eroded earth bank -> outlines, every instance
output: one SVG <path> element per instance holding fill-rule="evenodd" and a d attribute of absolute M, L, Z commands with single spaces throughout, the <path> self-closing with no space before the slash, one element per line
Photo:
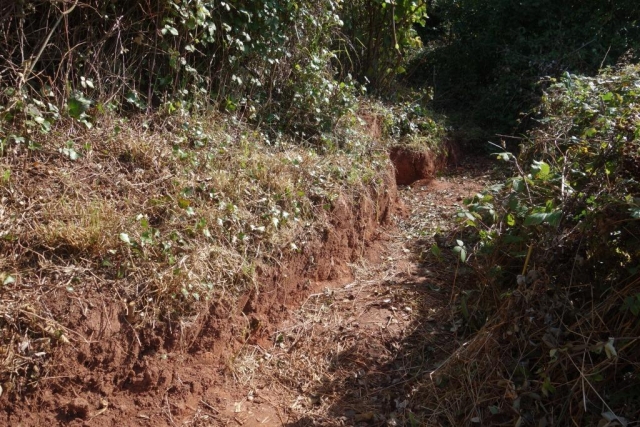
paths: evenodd
<path fill-rule="evenodd" d="M 222 300 L 212 303 L 209 311 L 177 324 L 160 324 L 151 330 L 135 330 L 119 306 L 99 304 L 97 297 L 64 306 L 76 326 L 73 342 L 56 356 L 59 375 L 45 378 L 36 392 L 22 400 L 3 404 L 4 422 L 8 425 L 76 425 L 99 426 L 130 425 L 152 426 L 167 425 L 279 425 L 409 425 L 434 414 L 438 397 L 424 383 L 456 347 L 456 324 L 452 321 L 453 286 L 464 286 L 465 270 L 453 261 L 430 250 L 432 243 L 453 226 L 453 215 L 464 199 L 483 187 L 488 180 L 475 161 L 457 163 L 396 151 L 391 154 L 398 167 L 389 169 L 383 180 L 356 199 L 341 197 L 333 204 L 324 229 L 308 237 L 309 245 L 275 265 L 258 267 L 259 285 L 230 308 Z"/>

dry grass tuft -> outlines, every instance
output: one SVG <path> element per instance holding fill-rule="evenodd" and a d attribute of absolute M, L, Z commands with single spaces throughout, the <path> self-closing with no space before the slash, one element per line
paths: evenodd
<path fill-rule="evenodd" d="M 633 378 L 640 370 L 640 338 L 637 325 L 620 310 L 622 295 L 637 292 L 640 283 L 637 279 L 623 288 L 620 293 L 613 294 L 590 307 L 573 307 L 567 295 L 551 295 L 546 280 L 538 280 L 532 285 L 518 288 L 504 303 L 482 329 L 474 334 L 437 369 L 433 371 L 423 390 L 424 408 L 430 415 L 429 421 L 434 425 L 445 421 L 452 424 L 463 422 L 502 423 L 521 425 L 570 425 L 573 421 L 579 425 L 626 425 L 632 420 L 638 419 L 638 384 Z M 559 319 L 563 319 L 560 329 L 554 326 Z"/>

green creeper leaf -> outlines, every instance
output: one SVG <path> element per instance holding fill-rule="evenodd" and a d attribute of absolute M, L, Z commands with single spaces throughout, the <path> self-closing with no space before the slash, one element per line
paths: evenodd
<path fill-rule="evenodd" d="M 463 263 L 466 262 L 467 254 L 467 252 L 465 248 L 460 246 L 457 246 L 453 248 L 453 251 L 458 254 L 459 254 L 460 258 Z"/>
<path fill-rule="evenodd" d="M 549 176 L 550 172 L 550 167 L 547 163 L 540 161 L 534 161 L 532 167 L 532 171 L 535 177 L 539 179 L 545 179 Z"/>
<path fill-rule="evenodd" d="M 560 222 L 562 215 L 562 211 L 558 210 L 547 215 L 546 222 L 550 225 L 554 227 L 558 226 Z"/>
<path fill-rule="evenodd" d="M 68 112 L 71 117 L 79 120 L 82 116 L 90 106 L 90 101 L 82 97 L 71 97 L 68 102 Z"/>
<path fill-rule="evenodd" d="M 527 216 L 524 223 L 525 226 L 539 225 L 545 223 L 546 223 L 552 226 L 557 226 L 562 216 L 562 211 L 557 210 L 552 212 L 543 212 L 533 213 Z"/>
<path fill-rule="evenodd" d="M 596 135 L 597 134 L 597 130 L 594 128 L 589 128 L 584 132 L 583 137 L 587 138 L 588 137 L 592 137 Z"/>
<path fill-rule="evenodd" d="M 514 180 L 513 178 L 512 185 L 513 188 L 516 192 L 520 192 L 524 190 L 525 188 L 525 184 L 523 179 L 519 178 L 515 178 Z"/>
<path fill-rule="evenodd" d="M 507 217 L 507 224 L 510 226 L 514 226 L 516 222 L 515 219 L 515 218 L 512 214 L 508 214 Z"/>
<path fill-rule="evenodd" d="M 164 35 L 168 32 L 174 36 L 176 36 L 179 34 L 178 30 L 174 27 L 169 25 L 165 25 L 161 32 Z"/>
<path fill-rule="evenodd" d="M 546 213 L 535 213 L 527 216 L 524 223 L 525 226 L 529 226 L 542 224 L 545 220 L 548 214 Z"/>

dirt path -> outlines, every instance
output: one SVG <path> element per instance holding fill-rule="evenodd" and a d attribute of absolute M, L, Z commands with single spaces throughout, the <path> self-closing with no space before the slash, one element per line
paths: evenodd
<path fill-rule="evenodd" d="M 281 426 L 422 425 L 418 419 L 425 408 L 419 385 L 459 344 L 456 334 L 457 326 L 452 315 L 452 283 L 464 283 L 465 271 L 448 255 L 439 260 L 430 251 L 435 235 L 450 229 L 452 216 L 465 198 L 478 192 L 489 180 L 485 167 L 477 162 L 471 161 L 429 183 L 419 182 L 400 190 L 406 214 L 397 218 L 397 226 L 387 232 L 382 253 L 377 260 L 355 264 L 356 279 L 345 286 L 314 294 L 281 326 L 268 345 L 247 345 L 229 361 L 226 384 L 211 402 L 203 402 L 192 424 L 199 425 Z"/>

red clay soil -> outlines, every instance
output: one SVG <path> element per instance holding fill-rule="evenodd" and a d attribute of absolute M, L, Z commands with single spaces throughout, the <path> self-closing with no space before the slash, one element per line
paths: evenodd
<path fill-rule="evenodd" d="M 440 154 L 429 151 L 418 151 L 405 147 L 397 146 L 390 149 L 390 158 L 396 170 L 396 183 L 399 185 L 410 185 L 419 180 L 430 180 L 434 178 L 436 173 L 444 168 L 451 159 L 455 159 L 455 153 L 453 149 L 447 149 L 446 154 Z"/>
<path fill-rule="evenodd" d="M 205 406 L 209 412 L 214 412 L 217 399 L 221 392 L 221 374 L 225 369 L 228 360 L 243 344 L 264 342 L 279 324 L 315 290 L 329 286 L 337 286 L 351 280 L 352 274 L 348 264 L 377 251 L 375 243 L 383 226 L 389 224 L 398 199 L 393 173 L 390 169 L 383 183 L 371 188 L 356 201 L 341 197 L 335 202 L 326 228 L 308 239 L 309 243 L 298 253 L 280 261 L 275 265 L 264 265 L 258 268 L 259 287 L 242 298 L 237 306 L 222 300 L 212 304 L 208 311 L 180 324 L 158 324 L 153 328 L 137 329 L 127 321 L 125 308 L 122 303 L 105 300 L 98 288 L 81 300 L 53 298 L 46 303 L 54 313 L 65 317 L 65 322 L 77 335 L 71 345 L 65 346 L 54 355 L 49 367 L 52 374 L 44 374 L 34 390 L 20 399 L 7 393 L 0 398 L 0 425 L 15 426 L 148 426 L 181 425 Z"/>
<path fill-rule="evenodd" d="M 445 161 L 443 157 L 411 152 L 397 147 L 390 154 L 397 171 L 389 170 L 383 183 L 373 186 L 356 200 L 340 197 L 335 203 L 325 228 L 307 238 L 308 244 L 298 253 L 257 269 L 259 286 L 234 304 L 223 299 L 211 304 L 208 311 L 178 324 L 160 324 L 140 329 L 129 323 L 122 303 L 105 299 L 99 287 L 79 300 L 52 297 L 47 306 L 67 323 L 76 336 L 71 345 L 61 347 L 49 365 L 50 373 L 40 373 L 41 378 L 33 391 L 20 398 L 7 393 L 0 398 L 0 425 L 19 426 L 67 425 L 72 426 L 155 426 L 192 424 L 202 410 L 212 413 L 222 410 L 221 397 L 225 390 L 224 374 L 232 357 L 244 346 L 266 344 L 278 326 L 313 293 L 322 288 L 340 286 L 352 280 L 353 274 L 349 264 L 361 259 L 379 259 L 380 247 L 377 243 L 384 229 L 400 206 L 396 185 L 432 177 Z"/>
<path fill-rule="evenodd" d="M 454 289 L 471 285 L 475 278 L 457 266 L 455 252 L 446 249 L 438 258 L 428 249 L 436 240 L 436 235 L 456 227 L 456 222 L 451 220 L 461 205 L 463 198 L 470 197 L 490 183 L 489 166 L 478 158 L 461 168 L 449 168 L 444 175 L 429 182 L 422 180 L 400 190 L 399 195 L 406 208 L 406 215 L 397 216 L 394 226 L 385 230 L 384 249 L 375 260 L 359 262 L 355 267 L 355 279 L 346 285 L 313 294 L 296 310 L 292 311 L 269 343 L 245 346 L 232 362 L 232 375 L 227 375 L 227 382 L 215 405 L 219 413 L 201 414 L 216 423 L 207 425 L 233 426 L 340 427 L 344 426 L 371 427 L 444 425 L 437 409 L 439 400 L 428 386 L 430 375 L 466 340 L 465 333 L 458 333 L 452 309 Z"/>

